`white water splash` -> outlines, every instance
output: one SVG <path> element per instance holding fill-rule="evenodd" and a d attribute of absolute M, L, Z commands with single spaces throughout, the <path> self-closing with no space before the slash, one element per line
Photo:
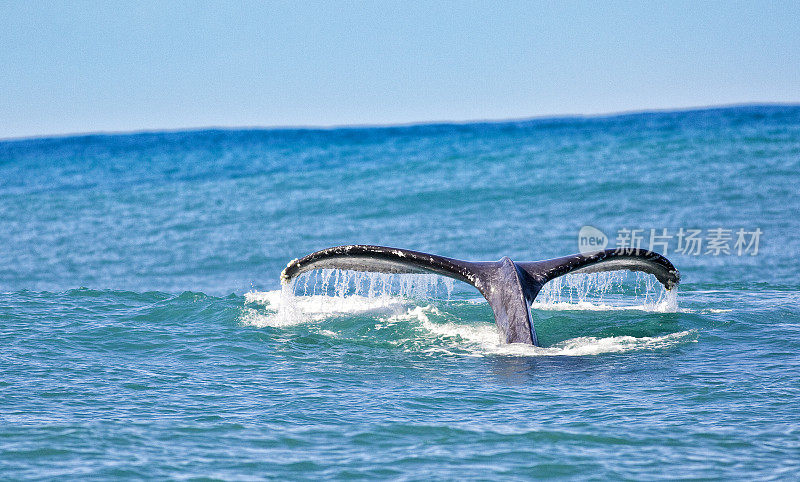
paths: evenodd
<path fill-rule="evenodd" d="M 601 338 L 593 337 L 579 337 L 565 340 L 548 347 L 540 347 L 524 344 L 509 344 L 504 342 L 495 325 L 481 322 L 469 323 L 448 322 L 444 323 L 435 322 L 430 318 L 442 316 L 441 311 L 432 306 L 416 306 L 401 314 L 392 316 L 384 320 L 388 324 L 400 322 L 417 322 L 430 337 L 441 343 L 433 344 L 424 351 L 455 354 L 459 353 L 474 356 L 497 355 L 520 356 L 573 356 L 596 355 L 606 353 L 621 353 L 630 351 L 664 349 L 683 343 L 696 341 L 696 330 L 691 330 L 650 337 L 617 336 Z"/>
<path fill-rule="evenodd" d="M 319 270 L 275 291 L 245 293 L 245 304 L 240 320 L 245 324 L 260 327 L 286 327 L 307 323 L 322 323 L 316 331 L 321 335 L 336 338 L 342 336 L 324 325 L 324 320 L 345 315 L 365 314 L 377 320 L 373 330 L 379 331 L 400 323 L 409 325 L 403 336 L 388 341 L 409 351 L 474 356 L 498 355 L 519 356 L 577 356 L 645 350 L 660 349 L 695 340 L 694 331 L 686 331 L 651 337 L 616 336 L 603 338 L 579 337 L 563 341 L 549 347 L 504 343 L 495 324 L 485 320 L 463 320 L 449 321 L 453 316 L 430 304 L 420 304 L 418 300 L 442 293 L 448 300 L 453 291 L 452 280 L 434 275 L 392 275 L 376 273 L 358 273 L 335 270 Z M 531 308 L 541 310 L 572 310 L 595 311 L 636 310 L 656 312 L 675 312 L 677 307 L 676 290 L 665 291 L 655 280 L 640 276 L 634 279 L 638 286 L 618 273 L 570 274 L 546 285 Z M 450 303 L 485 303 L 482 297 Z"/>
<path fill-rule="evenodd" d="M 256 326 L 288 326 L 319 321 L 334 316 L 361 313 L 395 313 L 412 304 L 412 299 L 432 299 L 438 294 L 449 300 L 454 288 L 454 279 L 430 274 L 393 274 L 351 271 L 334 269 L 322 269 L 304 273 L 278 291 L 245 293 L 246 304 L 256 304 L 265 307 L 266 312 L 246 307 L 240 318 L 244 323 Z"/>
<path fill-rule="evenodd" d="M 250 292 L 245 294 L 245 301 L 246 305 L 259 305 L 262 309 L 245 306 L 239 320 L 246 324 L 259 327 L 283 327 L 312 322 L 317 322 L 334 316 L 349 315 L 361 313 L 372 313 L 377 314 L 402 310 L 409 304 L 409 300 L 387 295 L 372 296 L 372 297 L 356 295 L 344 296 L 326 296 L 322 295 L 296 296 L 290 291 L 285 288 L 281 290 L 265 292 Z"/>

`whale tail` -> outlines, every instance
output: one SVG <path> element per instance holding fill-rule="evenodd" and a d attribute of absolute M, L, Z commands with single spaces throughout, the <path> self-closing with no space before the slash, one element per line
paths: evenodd
<path fill-rule="evenodd" d="M 280 275 L 282 283 L 289 283 L 301 273 L 316 269 L 339 269 L 359 271 L 390 273 L 431 273 L 449 277 L 471 284 L 484 296 L 492 308 L 497 325 L 508 343 L 525 343 L 539 346 L 529 307 L 545 283 L 557 277 L 570 273 L 584 273 L 620 270 L 640 271 L 654 275 L 667 290 L 671 289 L 679 283 L 680 274 L 668 259 L 656 253 L 640 249 L 606 250 L 534 262 L 515 262 L 506 257 L 494 262 L 471 262 L 409 250 L 369 245 L 350 245 L 325 249 L 291 261 Z"/>

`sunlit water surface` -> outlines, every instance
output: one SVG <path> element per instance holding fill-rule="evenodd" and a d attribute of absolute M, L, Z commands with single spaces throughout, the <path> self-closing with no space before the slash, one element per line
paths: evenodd
<path fill-rule="evenodd" d="M 800 251 L 800 107 L 749 107 L 731 109 L 489 124 L 419 126 L 377 129 L 212 131 L 78 137 L 0 142 L 0 474 L 4 478 L 330 478 L 393 477 L 405 479 L 554 476 L 573 478 L 800 478 L 800 290 L 797 255 Z M 537 260 L 577 252 L 577 232 L 585 224 L 602 229 L 613 241 L 618 229 L 760 228 L 764 232 L 757 256 L 667 254 L 683 275 L 678 292 L 665 292 L 651 276 L 617 273 L 570 276 L 548 284 L 531 310 L 542 347 L 501 344 L 489 306 L 471 286 L 434 276 L 357 274 L 343 271 L 315 271 L 282 288 L 278 275 L 289 260 L 335 244 L 381 244 L 474 260 Z"/>

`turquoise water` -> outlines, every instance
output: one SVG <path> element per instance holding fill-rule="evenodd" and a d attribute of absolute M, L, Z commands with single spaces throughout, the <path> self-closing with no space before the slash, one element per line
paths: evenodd
<path fill-rule="evenodd" d="M 0 142 L 0 475 L 4 478 L 399 478 L 404 479 L 554 476 L 570 478 L 800 478 L 800 287 L 797 256 L 800 251 L 800 107 L 765 106 L 590 118 L 543 119 L 523 122 L 352 129 L 211 131 L 100 135 Z M 665 254 L 683 274 L 676 301 L 643 278 L 593 275 L 554 286 L 532 310 L 542 348 L 499 344 L 490 308 L 469 285 L 400 275 L 386 291 L 377 277 L 360 279 L 366 291 L 335 297 L 336 273 L 324 290 L 319 273 L 292 296 L 280 292 L 279 273 L 290 259 L 339 244 L 375 244 L 402 247 L 465 259 L 537 260 L 577 252 L 577 231 L 586 224 L 604 231 L 613 247 L 620 229 L 666 230 L 722 228 L 736 230 L 762 231 L 757 254 L 680 254 L 674 241 Z"/>

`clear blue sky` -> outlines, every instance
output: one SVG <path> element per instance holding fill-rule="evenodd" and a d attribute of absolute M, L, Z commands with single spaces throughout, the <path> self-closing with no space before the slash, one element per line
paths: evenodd
<path fill-rule="evenodd" d="M 301 2 L 183 3 L 164 1 L 118 2 L 0 2 L 0 138 L 81 132 L 169 129 L 208 126 L 265 126 L 375 124 L 447 120 L 497 119 L 759 102 L 800 103 L 800 2 L 663 2 L 648 4 L 621 2 L 353 2 L 319 3 Z"/>

